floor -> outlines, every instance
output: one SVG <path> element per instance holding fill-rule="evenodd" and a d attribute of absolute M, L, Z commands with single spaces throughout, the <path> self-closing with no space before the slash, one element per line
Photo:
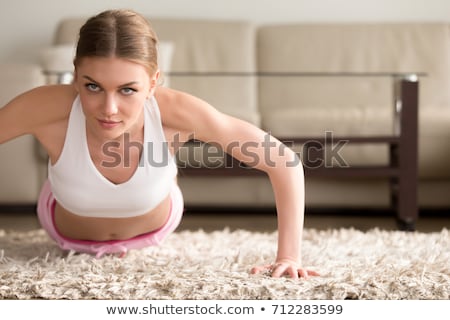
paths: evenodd
<path fill-rule="evenodd" d="M 306 210 L 305 217 L 305 228 L 312 228 L 324 230 L 332 228 L 353 228 L 364 231 L 375 228 L 387 230 L 398 230 L 397 223 L 393 212 L 378 211 L 340 210 L 328 210 Z M 241 228 L 256 231 L 272 231 L 276 229 L 277 225 L 275 212 L 221 212 L 217 213 L 203 212 L 192 212 L 187 211 L 184 215 L 183 221 L 180 226 L 180 229 L 187 229 L 194 230 L 200 227 L 206 230 L 211 230 L 222 229 L 225 225 L 232 229 L 237 229 Z M 416 230 L 420 232 L 431 232 L 440 231 L 444 228 L 450 229 L 450 210 L 441 210 L 437 211 L 422 211 L 416 225 Z"/>
<path fill-rule="evenodd" d="M 269 232 L 276 229 L 276 217 L 274 212 L 256 212 L 258 211 L 236 212 L 212 211 L 206 212 L 203 210 L 192 212 L 188 210 L 185 214 L 178 230 L 195 230 L 200 228 L 209 231 L 220 229 L 228 227 L 232 230 L 240 228 L 255 231 Z M 332 228 L 348 228 L 352 227 L 361 230 L 367 230 L 375 227 L 386 230 L 397 230 L 396 222 L 392 214 L 384 212 L 371 212 L 367 211 L 349 212 L 344 214 L 341 210 L 337 211 L 327 210 L 323 211 L 311 210 L 307 210 L 305 216 L 305 228 L 327 229 Z M 35 213 L 31 211 L 9 211 L 2 211 L 0 214 L 0 229 L 23 231 L 32 230 L 40 227 Z M 450 210 L 445 211 L 421 212 L 415 229 L 420 232 L 430 232 L 439 231 L 443 228 L 450 229 Z"/>

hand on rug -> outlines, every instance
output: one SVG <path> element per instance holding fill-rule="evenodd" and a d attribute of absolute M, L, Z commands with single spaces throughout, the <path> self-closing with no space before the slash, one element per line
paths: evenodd
<path fill-rule="evenodd" d="M 252 274 L 258 274 L 263 272 L 267 272 L 274 278 L 278 278 L 284 275 L 287 275 L 294 279 L 298 279 L 299 277 L 307 279 L 310 276 L 321 276 L 318 272 L 310 270 L 305 269 L 299 266 L 299 264 L 292 261 L 286 260 L 282 260 L 270 265 L 258 266 L 253 267 L 250 272 Z"/>

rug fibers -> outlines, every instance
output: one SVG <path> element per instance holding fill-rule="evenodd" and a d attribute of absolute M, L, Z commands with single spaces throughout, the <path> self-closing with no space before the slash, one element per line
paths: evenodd
<path fill-rule="evenodd" d="M 97 259 L 91 255 L 61 251 L 41 229 L 26 232 L 0 231 L 0 299 L 149 299 L 153 300 L 178 299 L 414 299 L 450 299 L 450 235 L 447 229 L 432 233 L 389 231 L 374 229 L 364 232 L 353 229 L 337 229 L 325 230 L 305 229 L 303 239 L 303 264 L 313 270 L 320 272 L 321 276 L 295 280 L 288 278 L 273 279 L 266 274 L 250 275 L 251 266 L 272 263 L 276 253 L 277 233 L 260 233 L 243 230 L 231 231 L 227 229 L 211 232 L 199 231 L 182 231 L 172 234 L 161 246 L 131 251 L 123 258 L 111 255 Z"/>

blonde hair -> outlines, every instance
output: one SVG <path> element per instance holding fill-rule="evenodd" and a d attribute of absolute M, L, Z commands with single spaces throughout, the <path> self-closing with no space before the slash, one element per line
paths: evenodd
<path fill-rule="evenodd" d="M 152 76 L 158 69 L 157 52 L 158 40 L 156 34 L 147 19 L 134 11 L 122 10 L 108 10 L 90 18 L 86 22 L 80 29 L 74 64 L 76 68 L 84 57 L 116 57 L 125 59 L 143 65 Z"/>

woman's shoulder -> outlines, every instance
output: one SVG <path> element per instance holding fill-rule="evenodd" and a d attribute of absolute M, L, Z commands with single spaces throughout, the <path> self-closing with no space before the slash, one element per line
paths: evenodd
<path fill-rule="evenodd" d="M 38 87 L 28 92 L 28 97 L 27 102 L 35 108 L 36 108 L 40 111 L 52 111 L 52 115 L 64 114 L 70 111 L 72 105 L 78 93 L 77 92 L 73 85 L 51 85 L 47 86 Z"/>
<path fill-rule="evenodd" d="M 24 134 L 38 134 L 41 130 L 47 126 L 57 122 L 63 121 L 68 118 L 74 100 L 77 94 L 75 88 L 71 85 L 54 85 L 38 87 L 21 94 L 9 102 L 7 105 L 0 109 L 0 123 L 4 129 L 4 134 L 1 138 L 0 141 L 5 141 Z"/>
<path fill-rule="evenodd" d="M 163 124 L 167 125 L 173 128 L 181 128 L 188 129 L 187 127 L 195 126 L 203 122 L 209 118 L 219 115 L 220 113 L 208 103 L 199 98 L 184 92 L 168 88 L 161 87 L 156 90 L 155 95 L 161 114 Z"/>
<path fill-rule="evenodd" d="M 50 123 L 63 120 L 68 118 L 73 103 L 78 93 L 72 85 L 51 85 L 49 86 L 44 86 L 36 88 L 24 94 L 22 104 L 22 108 L 27 109 L 27 114 L 32 117 L 35 121 L 39 121 L 38 125 L 40 124 L 44 125 Z"/>

